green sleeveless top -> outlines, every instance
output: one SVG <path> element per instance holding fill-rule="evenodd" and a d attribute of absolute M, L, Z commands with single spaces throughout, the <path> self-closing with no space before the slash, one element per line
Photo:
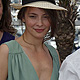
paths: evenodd
<path fill-rule="evenodd" d="M 25 53 L 20 45 L 17 41 L 13 40 L 10 41 L 5 43 L 3 43 L 7 45 L 9 49 L 8 62 L 8 76 L 7 80 L 39 80 L 38 76 L 33 66 L 28 57 Z M 59 68 L 60 68 L 58 56 L 56 50 L 51 46 L 47 44 L 45 44 L 47 47 L 50 53 L 53 58 L 53 69 L 52 73 L 51 80 L 58 80 L 59 72 Z M 45 76 L 46 78 L 46 75 Z"/>

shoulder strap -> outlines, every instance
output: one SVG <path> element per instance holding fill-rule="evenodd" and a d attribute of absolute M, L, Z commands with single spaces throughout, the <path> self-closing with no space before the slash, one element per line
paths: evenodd
<path fill-rule="evenodd" d="M 59 57 L 56 50 L 53 46 L 49 45 L 46 43 L 45 44 L 49 50 L 52 56 L 55 60 L 58 67 L 59 68 L 60 68 Z"/>
<path fill-rule="evenodd" d="M 53 46 L 49 45 L 46 43 L 45 44 L 53 56 L 58 56 L 58 55 L 55 48 Z"/>
<path fill-rule="evenodd" d="M 7 45 L 9 49 L 9 53 L 21 53 L 22 51 L 21 46 L 16 42 L 18 41 L 13 40 L 9 41 L 5 43 L 3 43 Z"/>

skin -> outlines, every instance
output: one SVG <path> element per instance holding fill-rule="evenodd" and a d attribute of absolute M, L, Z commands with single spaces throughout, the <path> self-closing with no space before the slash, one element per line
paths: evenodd
<path fill-rule="evenodd" d="M 44 13 L 46 12 L 42 9 L 30 7 L 26 10 L 25 15 L 23 19 L 23 22 L 25 22 L 26 29 L 24 33 L 24 37 L 25 41 L 23 39 L 23 35 L 17 39 L 16 40 L 21 46 L 31 62 L 36 72 L 39 79 L 40 80 L 50 80 L 51 78 L 51 76 L 53 68 L 53 64 L 52 59 L 49 52 L 47 47 L 43 44 L 43 39 L 45 35 L 48 31 L 50 27 L 50 19 L 47 13 Z M 7 46 L 7 45 L 4 44 L 0 46 L 0 71 L 1 74 L 0 75 L 1 80 L 6 80 L 8 72 L 8 56 L 9 50 Z M 26 41 L 29 43 L 24 42 Z M 32 44 L 27 44 L 30 43 Z M 5 51 L 4 49 L 5 47 Z M 46 74 L 46 78 L 45 76 Z"/>
<path fill-rule="evenodd" d="M 0 20 L 1 20 L 3 12 L 3 8 L 2 1 L 0 0 Z M 0 41 L 2 37 L 3 36 L 3 32 L 0 31 Z"/>
<path fill-rule="evenodd" d="M 3 10 L 2 1 L 0 0 L 0 21 L 2 16 Z"/>
<path fill-rule="evenodd" d="M 23 48 L 25 52 L 29 58 L 38 76 L 39 80 L 50 80 L 52 72 L 53 66 L 51 57 L 46 46 L 42 43 L 43 41 L 44 36 L 45 36 L 48 31 L 50 27 L 50 22 L 49 18 L 50 19 L 47 13 L 44 13 L 46 12 L 42 9 L 36 8 L 27 8 L 27 10 L 25 14 L 25 18 L 24 16 L 23 21 L 24 23 L 25 21 L 26 29 L 24 33 L 24 37 L 27 42 L 32 44 L 34 45 L 30 45 L 26 43 L 26 45 L 24 41 L 22 43 L 23 38 L 21 37 L 17 39 L 17 42 L 22 45 Z M 45 75 L 47 75 L 46 79 L 45 76 Z M 34 40 L 34 44 L 33 42 Z"/>
<path fill-rule="evenodd" d="M 42 39 L 43 41 L 43 39 L 50 27 L 49 17 L 47 13 L 44 12 L 44 10 L 36 8 L 28 8 L 26 12 L 25 17 L 23 20 L 24 23 L 25 21 L 26 28 L 27 28 L 25 32 L 27 33 L 27 37 L 29 34 L 29 37 L 32 36 L 31 38 Z M 34 11 L 34 12 L 33 13 L 33 11 Z M 24 32 L 24 34 L 25 34 L 25 33 Z"/>

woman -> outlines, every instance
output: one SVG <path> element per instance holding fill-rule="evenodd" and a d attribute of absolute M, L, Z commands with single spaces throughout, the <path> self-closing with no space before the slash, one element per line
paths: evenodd
<path fill-rule="evenodd" d="M 15 33 L 15 29 L 11 26 L 11 19 L 10 6 L 9 5 L 10 1 L 8 0 L 0 0 L 0 45 L 5 42 L 12 40 L 13 40 L 16 38 L 12 35 L 10 35 Z"/>
<path fill-rule="evenodd" d="M 18 14 L 18 17 L 21 21 L 25 23 L 26 29 L 23 35 L 17 39 L 6 43 L 0 46 L 0 74 L 1 72 L 0 76 L 1 80 L 34 80 L 58 80 L 58 73 L 60 65 L 59 61 L 59 57 L 57 52 L 52 46 L 45 44 L 44 43 L 44 38 L 50 28 L 51 29 L 51 33 L 50 37 L 53 37 L 53 32 L 56 26 L 56 11 L 54 10 L 67 10 L 63 8 L 55 5 L 55 2 L 52 0 L 43 0 L 39 1 L 35 0 L 22 0 L 22 5 L 13 5 L 15 4 L 11 5 L 17 9 L 21 9 L 20 10 Z M 4 57 L 4 62 L 3 60 Z M 5 47 L 5 51 L 4 49 Z M 5 53 L 5 57 L 4 55 Z"/>

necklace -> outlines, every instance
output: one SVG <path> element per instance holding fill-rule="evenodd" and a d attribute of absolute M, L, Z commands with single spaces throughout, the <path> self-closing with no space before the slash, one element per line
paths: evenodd
<path fill-rule="evenodd" d="M 23 36 L 23 41 L 28 44 L 30 45 L 34 45 L 34 44 L 27 42 L 24 38 L 24 33 Z"/>

